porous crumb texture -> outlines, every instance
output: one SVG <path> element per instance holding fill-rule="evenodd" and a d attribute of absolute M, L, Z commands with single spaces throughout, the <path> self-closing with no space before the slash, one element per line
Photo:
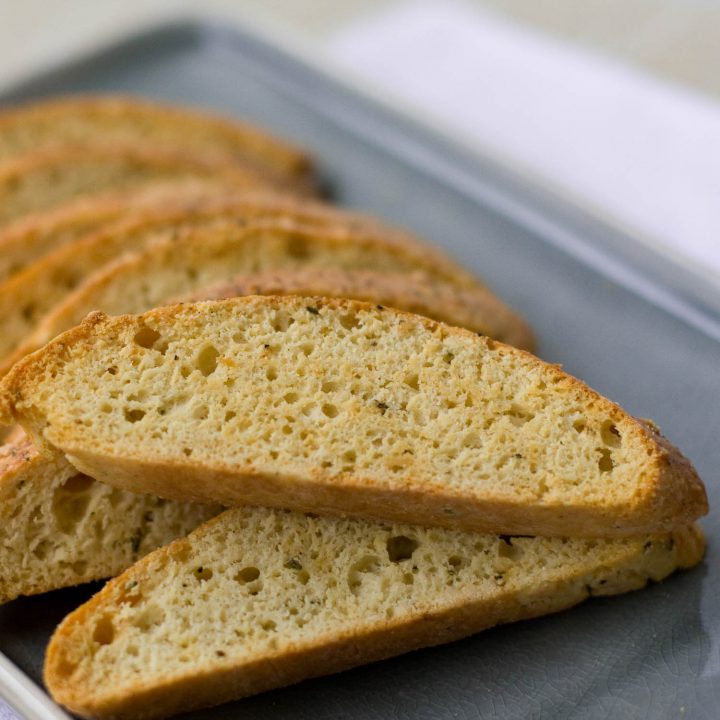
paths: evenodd
<path fill-rule="evenodd" d="M 530 351 L 534 346 L 534 336 L 528 324 L 490 292 L 482 288 L 463 288 L 431 277 L 421 272 L 407 273 L 383 273 L 375 271 L 359 271 L 336 268 L 301 268 L 292 270 L 275 270 L 239 275 L 228 282 L 223 281 L 176 300 L 184 302 L 218 300 L 247 295 L 294 295 L 357 299 L 410 312 L 490 336 L 500 341 Z"/>
<path fill-rule="evenodd" d="M 554 539 L 484 535 L 346 519 L 320 518 L 262 508 L 229 510 L 188 537 L 152 554 L 107 585 L 99 594 L 64 620 L 51 640 L 46 661 L 45 680 L 54 698 L 74 711 L 90 717 L 157 717 L 214 704 L 470 634 L 494 625 L 564 609 L 593 595 L 610 595 L 640 588 L 649 580 L 659 581 L 677 568 L 697 564 L 702 554 L 702 539 L 692 527 L 669 535 L 612 540 Z"/>
<path fill-rule="evenodd" d="M 168 501 L 155 497 L 127 492 L 97 482 L 74 469 L 59 452 L 41 456 L 27 437 L 21 435 L 0 448 L 0 604 L 22 595 L 31 595 L 116 575 L 149 552 L 186 534 L 221 510 L 216 506 Z"/>
<path fill-rule="evenodd" d="M 301 204 L 287 196 L 235 191 L 218 192 L 216 187 L 211 195 L 206 187 L 199 195 L 192 190 L 184 198 L 176 192 L 174 200 L 165 196 L 163 205 L 111 223 L 99 230 L 55 249 L 0 285 L 0 314 L 3 332 L 0 336 L 0 358 L 9 356 L 35 328 L 50 313 L 62 313 L 61 304 L 87 277 L 121 254 L 140 250 L 159 240 L 176 238 L 180 231 L 213 226 L 230 227 L 236 232 L 245 224 L 258 221 L 277 223 L 285 232 L 296 225 L 308 232 L 312 230 L 329 231 L 357 241 L 379 239 L 382 244 L 391 243 L 412 248 L 415 255 L 425 254 L 424 262 L 439 256 L 441 263 L 449 263 L 448 259 L 422 242 L 392 228 L 381 228 L 378 223 L 363 224 L 361 217 L 332 209 L 318 203 Z M 497 317 L 514 317 L 510 311 L 487 291 L 482 295 L 493 301 Z M 87 307 L 103 309 L 102 301 L 93 299 L 84 304 L 75 317 L 84 317 Z M 11 355 L 8 365 L 17 360 L 18 355 Z M 142 310 L 151 306 L 139 306 L 131 309 Z"/>
<path fill-rule="evenodd" d="M 122 487 L 179 499 L 274 506 L 331 514 L 349 514 L 482 531 L 551 535 L 606 536 L 673 528 L 706 512 L 705 490 L 690 463 L 649 428 L 565 373 L 524 352 L 427 319 L 353 301 L 290 297 L 250 297 L 220 302 L 161 308 L 142 316 L 111 318 L 96 314 L 14 368 L 2 383 L 3 420 L 16 418 L 42 442 L 59 447 L 86 474 Z"/>
<path fill-rule="evenodd" d="M 197 220 L 210 226 L 147 230 L 141 226 L 120 236 L 127 245 L 147 245 L 144 250 L 103 266 L 36 322 L 35 327 L 1 365 L 4 372 L 22 357 L 38 348 L 63 331 L 79 323 L 92 310 L 101 310 L 110 314 L 137 313 L 165 303 L 169 298 L 187 293 L 240 272 L 254 272 L 271 268 L 334 267 L 392 272 L 424 271 L 431 277 L 445 280 L 463 287 L 482 287 L 480 283 L 441 253 L 404 237 L 358 231 L 333 225 L 322 227 L 321 221 L 308 226 L 303 219 L 298 223 L 287 217 L 273 218 L 258 211 L 254 221 L 210 216 Z M 31 282 L 48 264 L 42 261 L 9 282 L 16 291 L 20 282 L 29 291 L 41 281 Z M 82 248 L 86 260 L 71 264 L 66 256 L 62 264 L 69 268 L 93 263 L 93 257 L 106 254 L 103 244 L 92 242 L 92 248 Z M 22 310 L 25 304 L 18 303 L 14 310 L 8 307 L 8 318 L 17 332 L 26 327 Z M 60 269 L 54 259 L 50 260 L 61 278 L 72 275 L 72 270 Z M 8 306 L 14 306 L 20 293 L 5 293 Z M 119 247 L 120 241 L 109 239 L 108 246 Z M 30 318 L 38 318 L 31 303 Z"/>
<path fill-rule="evenodd" d="M 134 98 L 117 96 L 95 97 L 90 96 L 55 99 L 9 110 L 0 115 L 0 161 L 40 148 L 84 144 L 98 140 L 111 145 L 141 142 L 157 147 L 182 148 L 208 156 L 216 156 L 228 161 L 252 162 L 293 178 L 305 181 L 312 175 L 312 162 L 308 155 L 298 148 L 256 127 L 187 109 L 160 104 Z"/>
<path fill-rule="evenodd" d="M 235 184 L 250 188 L 302 189 L 281 181 L 259 170 L 191 154 L 187 151 L 175 153 L 139 146 L 97 146 L 65 147 L 54 150 L 41 150 L 0 164 L 0 223 L 8 223 L 26 214 L 49 209 L 75 198 L 114 189 L 125 189 L 150 180 L 174 177 L 212 177 L 222 174 Z"/>

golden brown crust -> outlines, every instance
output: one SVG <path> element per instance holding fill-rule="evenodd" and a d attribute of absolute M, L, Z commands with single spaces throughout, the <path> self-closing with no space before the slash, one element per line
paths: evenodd
<path fill-rule="evenodd" d="M 110 142 L 133 137 L 147 139 L 154 144 L 185 147 L 189 146 L 206 154 L 216 153 L 230 160 L 252 161 L 306 183 L 312 175 L 312 161 L 305 152 L 257 127 L 186 108 L 123 96 L 74 96 L 33 103 L 4 111 L 0 117 L 0 134 L 6 138 L 0 145 L 0 158 L 6 158 L 42 145 L 84 143 L 96 134 Z M 21 131 L 24 141 L 15 133 Z M 49 130 L 47 140 L 42 133 Z"/>
<path fill-rule="evenodd" d="M 382 487 L 366 478 L 316 469 L 311 477 L 298 478 L 278 472 L 266 476 L 251 468 L 227 467 L 218 460 L 213 466 L 183 461 L 183 466 L 154 464 L 151 473 L 141 458 L 103 456 L 103 450 L 91 447 L 68 428 L 61 447 L 76 467 L 94 477 L 132 490 L 180 499 L 277 506 L 324 514 L 349 514 L 434 526 L 454 526 L 481 532 L 592 537 L 618 537 L 647 532 L 667 531 L 691 522 L 708 511 L 704 487 L 691 464 L 676 451 L 659 444 L 646 427 L 575 378 L 525 352 L 425 318 L 387 310 L 406 320 L 408 328 L 422 325 L 447 337 L 463 337 L 472 343 L 483 343 L 500 354 L 519 354 L 542 374 L 546 385 L 577 399 L 589 410 L 599 410 L 624 429 L 623 434 L 647 463 L 648 470 L 631 497 L 576 498 L 571 502 L 566 497 L 527 499 L 475 496 L 440 485 L 412 489 L 412 485 Z M 18 363 L 0 384 L 0 419 L 7 424 L 17 419 L 40 443 L 49 441 L 42 436 L 46 421 L 42 410 L 33 404 L 33 386 L 47 372 L 58 373 L 71 353 L 82 355 L 95 339 L 105 335 L 115 337 L 147 323 L 160 327 L 178 314 L 201 321 L 205 314 L 225 306 L 252 307 L 255 303 L 279 310 L 306 299 L 271 297 L 249 297 L 221 302 L 160 308 L 138 316 L 109 317 L 93 312 L 82 324 L 64 333 L 42 350 Z M 379 312 L 369 304 L 338 299 L 313 298 L 313 306 L 343 312 Z"/>
<path fill-rule="evenodd" d="M 0 375 L 4 374 L 19 360 L 68 328 L 78 323 L 92 309 L 110 310 L 102 302 L 112 289 L 126 287 L 129 279 L 144 277 L 153 285 L 158 270 L 186 264 L 193 268 L 200 268 L 217 253 L 234 253 L 234 257 L 249 256 L 249 246 L 256 236 L 262 244 L 262 233 L 269 233 L 298 248 L 285 253 L 285 258 L 313 264 L 311 252 L 308 260 L 303 260 L 306 250 L 314 248 L 314 252 L 356 249 L 366 258 L 376 258 L 381 255 L 412 269 L 419 269 L 464 288 L 484 289 L 481 283 L 440 251 L 402 232 L 383 232 L 380 228 L 359 226 L 352 215 L 348 226 L 343 226 L 338 217 L 328 218 L 327 228 L 322 213 L 314 219 L 309 215 L 290 216 L 283 211 L 280 216 L 272 217 L 272 210 L 265 218 L 261 206 L 254 207 L 251 200 L 245 212 L 258 217 L 238 221 L 232 214 L 214 217 L 213 211 L 196 211 L 201 224 L 196 227 L 182 223 L 152 244 L 140 232 L 137 239 L 147 246 L 138 248 L 138 252 L 109 261 L 45 314 L 12 353 L 0 360 Z M 107 248 L 122 246 L 126 233 L 129 245 L 132 233 L 146 225 L 151 229 L 156 221 L 158 235 L 162 234 L 163 222 L 149 219 L 129 223 L 57 251 L 5 283 L 0 299 L 11 306 L 21 297 L 30 302 L 34 288 L 41 284 L 40 275 L 45 274 L 63 278 L 82 263 L 69 264 L 72 255 L 83 255 L 87 264 L 98 256 L 103 260 Z M 156 296 L 155 304 L 167 301 L 167 295 Z M 207 212 L 207 227 L 202 226 L 202 213 Z M 117 313 L 129 310 L 126 306 L 111 312 Z M 248 246 L 240 253 L 241 242 Z M 299 253 L 299 259 L 291 256 L 293 252 Z M 131 310 L 144 310 L 143 306 Z"/>
<path fill-rule="evenodd" d="M 460 288 L 449 285 L 419 271 L 415 273 L 382 273 L 374 271 L 356 271 L 337 268 L 303 268 L 299 269 L 280 269 L 239 275 L 229 281 L 224 281 L 177 299 L 176 302 L 193 302 L 205 300 L 218 300 L 247 295 L 288 295 L 317 296 L 354 299 L 395 308 L 488 335 L 513 346 L 532 351 L 535 344 L 533 332 L 525 321 L 483 288 Z"/>
<path fill-rule="evenodd" d="M 145 199 L 145 205 L 75 240 L 61 245 L 0 284 L 0 315 L 5 316 L 5 331 L 0 341 L 0 356 L 5 370 L 26 353 L 30 344 L 23 344 L 19 352 L 11 354 L 33 331 L 49 312 L 62 312 L 57 306 L 88 276 L 123 253 L 141 250 L 151 242 L 163 237 L 172 237 L 183 231 L 225 221 L 238 228 L 249 222 L 279 223 L 289 228 L 295 224 L 307 230 L 318 229 L 361 241 L 364 237 L 377 238 L 397 246 L 412 248 L 440 261 L 438 252 L 407 233 L 351 213 L 347 213 L 316 202 L 304 202 L 287 195 L 233 189 L 190 185 L 185 192 L 176 187 L 173 198 L 157 190 L 158 204 Z M 62 228 L 79 216 L 79 221 L 87 225 L 93 203 L 84 202 L 77 204 L 77 214 L 62 212 L 57 220 Z M 122 202 L 114 199 L 97 209 L 99 216 L 119 215 Z M 485 295 L 492 304 L 491 312 L 511 319 L 516 317 L 487 291 Z M 510 329 L 518 328 L 526 338 L 527 332 L 517 323 L 512 322 Z M 14 234 L 13 240 L 27 241 L 27 234 Z M 0 234 L 0 253 L 3 248 Z"/>

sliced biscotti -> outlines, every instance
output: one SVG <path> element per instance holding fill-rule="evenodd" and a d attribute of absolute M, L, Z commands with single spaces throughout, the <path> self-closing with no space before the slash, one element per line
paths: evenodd
<path fill-rule="evenodd" d="M 218 178 L 208 177 L 189 177 L 169 178 L 146 182 L 126 190 L 114 191 L 78 198 L 44 212 L 32 213 L 0 229 L 0 281 L 4 281 L 43 256 L 121 219 L 138 218 L 180 207 L 190 207 L 195 203 L 218 199 L 233 193 L 250 194 L 245 184 L 236 189 L 229 180 L 223 180 L 222 175 Z"/>
<path fill-rule="evenodd" d="M 149 552 L 189 532 L 221 510 L 216 506 L 163 500 L 159 498 L 122 491 L 95 481 L 79 472 L 58 452 L 40 454 L 27 436 L 20 432 L 14 434 L 0 449 L 0 604 L 22 595 L 32 595 L 116 575 Z"/>
<path fill-rule="evenodd" d="M 568 608 L 591 596 L 617 594 L 636 589 L 701 561 L 703 538 L 695 527 L 680 529 L 671 534 L 600 540 L 502 537 L 348 519 L 322 518 L 262 508 L 228 510 L 190 535 L 144 558 L 65 619 L 52 637 L 45 660 L 45 682 L 54 699 L 81 716 L 105 718 L 161 717 L 205 707 L 422 648 L 455 640 L 499 624 L 536 617 Z"/>
<path fill-rule="evenodd" d="M 426 255 L 428 259 L 440 257 L 440 253 L 406 233 L 371 221 L 365 222 L 363 217 L 333 209 L 319 203 L 302 203 L 287 196 L 227 190 L 208 195 L 204 189 L 199 196 L 191 192 L 179 195 L 173 200 L 167 198 L 163 207 L 146 208 L 75 241 L 58 247 L 0 285 L 0 328 L 0 358 L 8 356 L 29 336 L 48 313 L 56 311 L 75 288 L 87 277 L 120 254 L 140 250 L 152 242 L 177 236 L 179 231 L 222 224 L 238 229 L 247 222 L 260 220 L 278 222 L 283 228 L 298 223 L 306 230 L 330 230 L 337 235 L 346 235 L 348 239 L 387 241 Z M 510 320 L 514 315 L 488 291 L 477 291 L 498 307 L 497 313 Z M 444 255 L 440 261 L 448 262 Z"/>
<path fill-rule="evenodd" d="M 486 290 L 478 288 L 461 288 L 431 277 L 421 272 L 409 273 L 385 273 L 374 271 L 360 271 L 337 268 L 302 268 L 274 270 L 239 275 L 228 281 L 223 281 L 175 300 L 182 302 L 193 302 L 205 300 L 218 300 L 249 295 L 291 295 L 357 299 L 425 316 L 455 326 L 462 327 L 523 349 L 532 350 L 534 346 L 534 334 L 525 321 Z"/>
<path fill-rule="evenodd" d="M 310 224 L 321 223 L 345 228 L 350 232 L 361 232 L 390 237 L 396 237 L 415 242 L 423 242 L 411 234 L 369 216 L 343 210 L 308 198 L 278 193 L 256 192 L 247 189 L 247 182 L 235 187 L 232 180 L 221 176 L 169 178 L 146 182 L 137 187 L 79 198 L 45 212 L 30 214 L 0 230 L 0 282 L 44 255 L 120 220 L 156 218 L 159 222 L 166 221 L 168 214 L 200 212 L 211 202 L 217 207 L 232 197 L 242 196 L 244 203 L 264 212 L 271 212 Z M 107 235 L 100 239 L 107 243 Z"/>
<path fill-rule="evenodd" d="M 107 317 L 98 312 L 13 368 L 0 385 L 0 420 L 21 423 L 38 442 L 60 449 L 79 470 L 118 487 L 178 499 L 273 506 L 327 514 L 346 514 L 480 531 L 534 535 L 617 536 L 675 528 L 707 512 L 705 489 L 690 463 L 647 423 L 636 420 L 574 378 L 524 352 L 466 331 L 416 316 L 355 301 L 317 298 L 252 297 L 160 308 L 139 316 Z"/>
<path fill-rule="evenodd" d="M 273 268 L 336 267 L 387 272 L 410 272 L 421 270 L 433 278 L 482 291 L 484 287 L 460 267 L 438 251 L 403 237 L 351 231 L 336 224 L 323 229 L 318 222 L 311 229 L 286 217 L 274 219 L 268 217 L 253 221 L 213 217 L 210 226 L 182 230 L 172 226 L 157 230 L 157 236 L 140 230 L 133 241 L 149 246 L 131 257 L 123 257 L 101 268 L 39 320 L 35 328 L 1 365 L 3 373 L 19 359 L 44 344 L 64 330 L 80 322 L 88 312 L 98 309 L 111 314 L 141 312 L 166 302 L 169 298 L 188 293 L 219 280 L 227 280 L 236 274 Z M 15 293 L 4 293 L 6 309 L 22 295 L 17 288 L 21 282 L 30 294 L 40 283 L 29 282 L 39 270 L 28 268 L 27 272 L 8 281 Z M 8 309 L 7 336 L 16 339 L 24 326 L 23 303 L 16 308 Z M 84 259 L 69 267 L 80 267 L 106 252 L 104 243 L 93 243 L 94 248 L 74 253 Z M 128 232 L 117 241 L 108 241 L 107 246 L 131 242 Z M 62 278 L 71 274 L 73 270 L 64 271 L 53 259 L 53 265 Z M 50 292 L 46 284 L 43 295 L 49 296 Z M 199 224 L 207 224 L 208 220 L 200 217 Z M 36 314 L 31 306 L 31 318 Z"/>
<path fill-rule="evenodd" d="M 311 179 L 312 161 L 304 151 L 256 127 L 194 110 L 130 97 L 112 96 L 100 97 L 87 96 L 63 98 L 34 103 L 8 110 L 0 115 L 0 161 L 31 151 L 61 145 L 82 145 L 101 142 L 111 145 L 141 143 L 171 150 L 180 148 L 208 157 L 217 157 L 227 162 L 253 163 L 273 172 L 304 183 Z"/>
<path fill-rule="evenodd" d="M 128 188 L 152 180 L 173 177 L 225 177 L 234 184 L 250 188 L 265 188 L 300 191 L 301 188 L 282 182 L 253 167 L 245 167 L 184 152 L 169 152 L 145 146 L 102 146 L 67 147 L 34 152 L 0 164 L 0 224 L 8 223 L 26 214 L 49 209 L 77 197 L 117 189 Z"/>

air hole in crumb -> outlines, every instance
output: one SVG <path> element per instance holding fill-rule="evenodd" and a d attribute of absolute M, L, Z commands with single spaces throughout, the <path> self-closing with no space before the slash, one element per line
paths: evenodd
<path fill-rule="evenodd" d="M 153 346 L 161 337 L 160 333 L 153 329 L 143 325 L 136 333 L 134 337 L 134 341 L 137 345 L 146 349 L 151 349 Z"/>
<path fill-rule="evenodd" d="M 272 381 L 273 381 L 278 378 L 277 370 L 273 367 L 271 367 L 266 370 L 266 376 L 267 380 Z"/>
<path fill-rule="evenodd" d="M 351 330 L 359 326 L 359 321 L 357 317 L 354 313 L 348 313 L 350 314 L 340 316 L 340 323 L 342 327 L 348 330 Z"/>
<path fill-rule="evenodd" d="M 111 405 L 108 403 L 102 403 L 100 408 L 103 413 L 111 413 L 113 409 Z"/>
<path fill-rule="evenodd" d="M 138 409 L 127 409 L 126 407 L 124 414 L 126 420 L 131 423 L 135 423 L 141 420 L 145 417 L 146 413 L 145 411 Z"/>
<path fill-rule="evenodd" d="M 183 365 L 180 370 L 181 375 L 183 378 L 187 378 L 191 373 L 191 369 L 187 366 Z"/>
<path fill-rule="evenodd" d="M 193 454 L 193 450 L 190 448 L 186 447 L 184 448 L 183 449 L 183 454 L 189 457 Z"/>
<path fill-rule="evenodd" d="M 505 415 L 509 416 L 512 423 L 517 426 L 521 426 L 534 418 L 534 413 L 517 404 L 513 403 L 508 411 L 505 412 Z"/>
<path fill-rule="evenodd" d="M 314 349 L 314 345 L 310 343 L 305 343 L 300 346 L 300 348 L 302 352 L 305 356 L 309 356 L 312 353 Z"/>
<path fill-rule="evenodd" d="M 287 311 L 281 310 L 276 312 L 271 322 L 272 328 L 277 332 L 284 332 L 296 321 Z"/>
<path fill-rule="evenodd" d="M 110 616 L 104 615 L 98 621 L 93 632 L 93 640 L 100 645 L 108 645 L 113 642 L 115 635 L 115 629 Z"/>
<path fill-rule="evenodd" d="M 613 469 L 614 465 L 612 458 L 612 454 L 610 450 L 604 448 L 600 450 L 600 458 L 598 462 L 598 466 L 601 473 L 605 473 L 609 472 Z"/>
<path fill-rule="evenodd" d="M 337 383 L 333 381 L 326 381 L 322 383 L 321 388 L 322 392 L 327 393 L 335 391 L 338 389 Z"/>
<path fill-rule="evenodd" d="M 95 481 L 86 475 L 82 474 L 77 474 L 68 479 L 62 486 L 62 490 L 69 493 L 80 493 L 86 491 L 93 485 Z"/>
<path fill-rule="evenodd" d="M 261 628 L 266 631 L 275 631 L 277 626 L 275 621 L 271 620 L 267 620 L 262 622 L 261 623 Z"/>
<path fill-rule="evenodd" d="M 366 555 L 351 566 L 348 575 L 348 584 L 352 592 L 356 593 L 359 589 L 362 583 L 362 575 L 377 573 L 380 567 L 380 561 L 376 556 Z"/>
<path fill-rule="evenodd" d="M 224 420 L 225 422 L 229 422 L 231 420 L 236 417 L 236 413 L 233 411 L 228 411 L 225 413 Z"/>
<path fill-rule="evenodd" d="M 299 396 L 296 392 L 290 392 L 283 396 L 284 401 L 290 404 L 294 403 L 298 400 Z"/>
<path fill-rule="evenodd" d="M 399 536 L 394 536 L 388 539 L 386 545 L 388 556 L 391 562 L 399 562 L 410 559 L 420 544 L 415 540 L 406 536 L 401 535 Z"/>
<path fill-rule="evenodd" d="M 113 376 L 117 374 L 118 370 L 119 369 L 115 366 L 111 366 L 106 369 L 107 374 L 113 375 Z"/>
<path fill-rule="evenodd" d="M 404 379 L 404 383 L 411 388 L 415 390 L 419 390 L 419 377 L 416 373 L 407 375 Z"/>
<path fill-rule="evenodd" d="M 606 446 L 616 448 L 621 445 L 621 436 L 615 425 L 610 421 L 605 421 L 601 427 L 601 437 L 603 442 Z"/>
<path fill-rule="evenodd" d="M 254 581 L 258 579 L 260 575 L 260 570 L 256 567 L 245 567 L 236 574 L 234 579 L 238 582 L 242 584 L 248 583 Z"/>
<path fill-rule="evenodd" d="M 211 568 L 204 566 L 199 566 L 195 569 L 194 574 L 195 578 L 199 581 L 207 581 L 213 577 L 213 572 Z"/>
<path fill-rule="evenodd" d="M 414 582 L 414 575 L 411 573 L 405 573 L 402 579 L 404 584 L 407 585 L 412 585 Z"/>
<path fill-rule="evenodd" d="M 573 422 L 573 429 L 578 433 L 582 433 L 586 429 L 587 425 L 585 419 L 579 419 Z"/>
<path fill-rule="evenodd" d="M 203 348 L 197 358 L 196 365 L 204 377 L 211 375 L 217 369 L 217 360 L 219 353 L 216 348 L 210 345 Z"/>
<path fill-rule="evenodd" d="M 209 414 L 209 410 L 207 406 L 203 405 L 195 408 L 192 413 L 192 417 L 195 419 L 200 420 L 208 419 L 207 418 Z"/>
<path fill-rule="evenodd" d="M 323 404 L 321 408 L 323 414 L 330 418 L 335 418 L 338 414 L 338 409 L 335 405 L 331 404 Z"/>

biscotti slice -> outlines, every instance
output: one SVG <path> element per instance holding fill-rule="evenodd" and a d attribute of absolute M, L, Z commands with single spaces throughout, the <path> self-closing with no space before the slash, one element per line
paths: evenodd
<path fill-rule="evenodd" d="M 202 708 L 474 634 L 489 627 L 561 611 L 595 595 L 606 596 L 634 590 L 702 560 L 703 538 L 695 527 L 676 530 L 673 534 L 599 540 L 502 537 L 348 519 L 324 518 L 261 508 L 228 510 L 190 535 L 144 558 L 66 618 L 53 635 L 46 654 L 45 682 L 54 699 L 81 716 L 99 718 L 154 718 Z"/>
<path fill-rule="evenodd" d="M 216 506 L 169 501 L 147 495 L 138 495 L 99 483 L 80 473 L 58 452 L 40 454 L 21 430 L 0 447 L 0 604 L 22 595 L 31 595 L 114 576 L 150 551 L 186 534 L 221 510 Z"/>
<path fill-rule="evenodd" d="M 477 332 L 522 349 L 533 350 L 534 336 L 531 329 L 521 317 L 499 301 L 496 296 L 483 289 L 459 288 L 455 285 L 432 278 L 421 272 L 409 273 L 383 273 L 375 271 L 360 271 L 337 268 L 301 268 L 289 270 L 271 270 L 240 275 L 175 299 L 176 302 L 194 302 L 206 300 L 218 300 L 249 295 L 290 295 L 356 299 L 406 311 Z"/>
<path fill-rule="evenodd" d="M 335 267 L 393 272 L 423 271 L 431 277 L 482 291 L 480 283 L 441 253 L 424 245 L 394 237 L 352 232 L 335 226 L 324 229 L 319 226 L 309 229 L 286 218 L 267 218 L 251 222 L 215 218 L 211 226 L 170 231 L 171 239 L 166 239 L 167 230 L 158 229 L 156 237 L 143 235 L 139 239 L 149 247 L 132 256 L 120 258 L 100 269 L 42 318 L 15 351 L 3 360 L 0 367 L 3 373 L 18 360 L 82 320 L 89 311 L 100 310 L 112 314 L 141 312 L 166 302 L 170 298 L 191 292 L 216 281 L 229 279 L 235 274 L 275 268 Z M 22 311 L 18 317 L 17 308 L 7 317 L 22 328 Z M 88 250 L 78 265 L 91 261 L 91 254 Z M 21 296 L 19 292 L 5 296 L 8 303 Z M 10 281 L 16 290 L 20 281 L 18 276 Z M 95 251 L 103 253 L 101 243 Z M 33 283 L 24 283 L 31 291 Z"/>
<path fill-rule="evenodd" d="M 416 316 L 355 301 L 317 298 L 251 296 L 232 300 L 163 307 L 139 316 L 108 317 L 98 312 L 16 366 L 0 385 L 0 421 L 21 423 L 38 442 L 60 449 L 81 472 L 119 487 L 176 499 L 267 506 L 511 534 L 604 537 L 674 529 L 707 512 L 705 489 L 690 463 L 664 440 L 652 425 L 636 420 L 574 378 L 527 353 L 466 331 Z"/>
<path fill-rule="evenodd" d="M 146 210 L 135 216 L 111 224 L 94 233 L 58 248 L 35 262 L 0 285 L 0 316 L 2 320 L 0 338 L 0 359 L 11 354 L 34 330 L 47 314 L 55 310 L 85 278 L 121 254 L 144 249 L 151 241 L 175 237 L 181 230 L 216 225 L 220 221 L 238 228 L 251 221 L 274 221 L 284 226 L 297 222 L 306 230 L 331 230 L 357 240 L 378 238 L 382 242 L 390 241 L 401 246 L 411 247 L 415 254 L 423 253 L 427 260 L 441 256 L 439 252 L 421 241 L 393 228 L 381 227 L 378 222 L 363 224 L 359 216 L 331 209 L 318 203 L 300 203 L 285 196 L 230 191 L 209 196 L 191 196 L 166 202 L 162 209 Z M 494 314 L 509 319 L 517 317 L 488 291 L 476 293 L 486 298 L 488 303 L 498 308 Z M 440 261 L 449 262 L 443 255 Z"/>
<path fill-rule="evenodd" d="M 82 145 L 101 142 L 110 145 L 140 143 L 171 150 L 180 148 L 208 157 L 218 157 L 227 162 L 253 163 L 297 181 L 308 182 L 312 175 L 312 161 L 304 151 L 260 128 L 190 109 L 130 97 L 114 96 L 99 97 L 88 96 L 63 98 L 34 103 L 7 110 L 0 117 L 0 160 L 12 158 L 22 153 L 59 145 Z"/>
<path fill-rule="evenodd" d="M 8 223 L 26 214 L 49 209 L 77 197 L 117 189 L 128 188 L 147 181 L 171 177 L 226 177 L 235 184 L 250 188 L 265 188 L 287 190 L 301 190 L 295 186 L 278 182 L 270 176 L 251 167 L 244 167 L 186 153 L 173 153 L 137 145 L 139 146 L 104 146 L 64 147 L 59 149 L 35 152 L 0 164 L 0 224 Z"/>

